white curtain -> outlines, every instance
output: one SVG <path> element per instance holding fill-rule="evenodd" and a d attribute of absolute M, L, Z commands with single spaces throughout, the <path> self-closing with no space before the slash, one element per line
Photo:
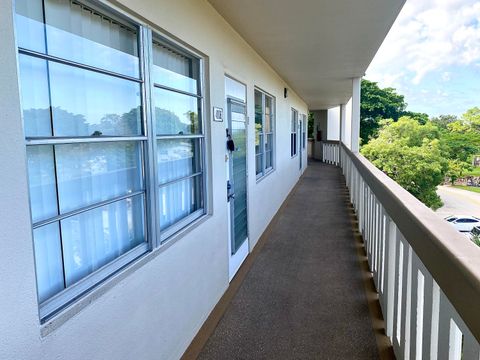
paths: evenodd
<path fill-rule="evenodd" d="M 190 58 L 175 51 L 163 45 L 153 41 L 153 79 L 155 83 L 177 89 L 193 93 L 197 93 L 197 82 L 195 79 L 196 68 L 198 64 Z"/>
<path fill-rule="evenodd" d="M 196 173 L 200 170 L 198 164 L 198 160 L 199 154 L 197 150 L 199 146 L 198 139 L 179 139 L 177 140 L 160 140 L 157 142 L 158 176 L 160 187 L 159 197 L 160 213 L 160 225 L 163 230 L 198 209 L 200 205 L 198 200 L 199 176 L 192 178 L 185 178 Z M 161 185 L 177 180 L 179 180 L 171 184 Z"/>
<path fill-rule="evenodd" d="M 49 54 L 93 66 L 135 77 L 139 77 L 139 67 L 137 33 L 135 29 L 124 25 L 118 21 L 99 14 L 75 2 L 66 0 L 45 0 L 45 15 L 47 26 L 47 46 Z"/>
<path fill-rule="evenodd" d="M 22 54 L 20 64 L 26 136 L 60 136 L 125 135 L 140 134 L 140 85 L 136 83 L 49 61 L 48 74 L 46 61 L 29 58 Z M 32 222 L 36 223 L 107 200 L 144 190 L 140 142 L 103 142 L 62 145 L 39 145 L 27 147 Z M 142 193 L 137 195 L 86 211 L 33 229 L 38 291 L 40 303 L 145 241 L 145 199 Z M 17 5 L 25 21 L 17 23 L 26 48 L 41 51 L 66 59 L 138 77 L 137 36 L 134 30 L 70 1 L 64 0 L 45 0 L 45 12 L 47 23 L 47 49 L 37 50 L 30 21 L 39 21 L 38 1 L 18 0 Z M 50 106 L 53 111 L 53 135 L 50 125 Z M 51 104 L 47 99 L 51 91 Z M 49 76 L 50 90 L 47 80 Z"/>

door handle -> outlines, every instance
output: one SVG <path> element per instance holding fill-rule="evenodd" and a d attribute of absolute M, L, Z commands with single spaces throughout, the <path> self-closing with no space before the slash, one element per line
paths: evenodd
<path fill-rule="evenodd" d="M 235 194 L 234 190 L 233 185 L 228 179 L 227 182 L 227 202 L 229 202 L 231 200 L 235 199 Z"/>

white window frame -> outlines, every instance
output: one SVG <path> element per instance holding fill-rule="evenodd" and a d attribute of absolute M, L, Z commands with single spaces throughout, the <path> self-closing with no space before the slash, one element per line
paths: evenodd
<path fill-rule="evenodd" d="M 142 157 L 143 178 L 145 182 L 144 197 L 145 212 L 144 216 L 145 228 L 144 232 L 146 241 L 142 244 L 119 256 L 97 270 L 86 276 L 74 284 L 65 288 L 53 296 L 38 304 L 40 322 L 45 323 L 55 317 L 62 311 L 78 302 L 82 298 L 98 289 L 99 285 L 110 279 L 121 270 L 133 264 L 136 260 L 154 250 L 164 249 L 167 241 L 179 239 L 178 234 L 199 222 L 208 212 L 208 177 L 206 152 L 207 146 L 205 112 L 205 59 L 202 55 L 186 45 L 169 38 L 159 30 L 155 29 L 122 10 L 99 1 L 94 2 L 87 0 L 74 0 L 85 6 L 136 28 L 139 58 L 141 91 L 141 100 L 142 112 L 141 119 L 143 131 L 141 136 L 95 138 L 94 142 L 123 141 L 137 141 L 142 143 L 143 159 Z M 193 136 L 200 139 L 200 164 L 203 177 L 201 192 L 201 208 L 195 212 L 187 216 L 160 233 L 157 190 L 156 135 L 154 131 L 153 82 L 151 76 L 152 60 L 152 42 L 154 33 L 156 41 L 163 41 L 165 45 L 190 56 L 199 62 L 199 72 L 198 76 L 200 105 L 198 111 L 200 123 L 200 135 Z M 18 53 L 39 58 L 50 61 L 56 61 L 72 67 L 96 71 L 107 75 L 120 76 L 108 71 L 81 64 L 65 59 L 56 58 L 47 54 L 40 53 L 27 49 L 18 48 Z M 53 136 L 45 139 L 26 138 L 25 145 L 30 146 L 63 143 L 90 142 L 91 138 L 81 139 L 75 136 L 65 139 L 56 140 Z M 98 203 L 87 207 L 97 207 Z M 59 215 L 56 217 L 65 217 L 69 215 Z M 78 213 L 84 211 L 83 207 Z"/>
<path fill-rule="evenodd" d="M 264 91 L 255 86 L 254 91 L 260 93 L 262 98 L 262 128 L 261 135 L 262 143 L 260 144 L 262 151 L 260 155 L 262 164 L 262 170 L 256 176 L 257 182 L 270 174 L 275 170 L 276 148 L 275 140 L 276 118 L 276 100 L 274 96 Z M 266 97 L 271 99 L 271 132 L 266 132 L 265 121 L 266 123 L 265 111 Z M 271 161 L 271 166 L 267 168 L 266 165 L 266 147 L 268 134 L 272 136 L 271 153 L 272 158 Z M 255 152 L 255 173 L 256 171 L 256 160 L 258 155 Z M 254 102 L 254 108 L 256 108 L 256 104 Z M 255 137 L 256 135 L 256 128 L 255 130 Z M 254 95 L 254 99 L 256 98 Z"/>
<path fill-rule="evenodd" d="M 295 158 L 298 154 L 299 145 L 298 142 L 298 125 L 299 115 L 297 110 L 293 108 L 291 108 L 291 119 L 290 148 L 290 152 L 291 158 Z"/>

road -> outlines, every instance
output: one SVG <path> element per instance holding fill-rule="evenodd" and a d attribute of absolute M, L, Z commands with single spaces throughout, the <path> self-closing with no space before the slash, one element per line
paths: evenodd
<path fill-rule="evenodd" d="M 437 192 L 444 203 L 444 206 L 435 212 L 443 218 L 450 215 L 468 215 L 480 217 L 480 194 L 465 190 L 453 188 L 449 186 L 439 186 Z"/>

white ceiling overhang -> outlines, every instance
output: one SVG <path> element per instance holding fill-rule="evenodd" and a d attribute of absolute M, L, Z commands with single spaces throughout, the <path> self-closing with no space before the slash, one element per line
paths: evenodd
<path fill-rule="evenodd" d="M 352 93 L 352 77 L 362 77 L 404 4 L 405 0 L 235 0 L 208 0 L 212 5 L 231 25 L 277 72 L 302 99 L 307 102 L 310 109 L 326 109 L 347 102 Z"/>

